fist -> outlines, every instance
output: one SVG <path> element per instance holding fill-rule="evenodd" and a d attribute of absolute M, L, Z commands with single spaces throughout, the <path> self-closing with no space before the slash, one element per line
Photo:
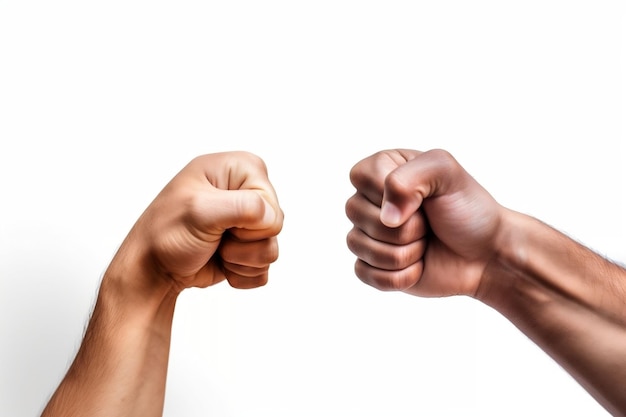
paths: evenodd
<path fill-rule="evenodd" d="M 265 164 L 258 156 L 245 152 L 227 152 L 204 155 L 195 158 L 168 183 L 142 215 L 129 235 L 128 241 L 139 253 L 143 253 L 160 278 L 174 284 L 178 291 L 190 287 L 206 287 L 227 279 L 231 286 L 238 288 L 254 288 L 267 283 L 269 266 L 278 258 L 277 236 L 281 229 L 284 217 L 275 192 L 269 180 Z"/>
<path fill-rule="evenodd" d="M 350 172 L 350 179 L 357 192 L 346 202 L 346 213 L 354 226 L 347 236 L 348 247 L 357 257 L 355 273 L 364 282 L 382 290 L 399 290 L 422 296 L 444 296 L 456 294 L 475 295 L 487 263 L 495 256 L 503 209 L 461 166 L 448 152 L 441 150 L 422 152 L 413 150 L 399 149 L 379 152 L 357 163 Z"/>

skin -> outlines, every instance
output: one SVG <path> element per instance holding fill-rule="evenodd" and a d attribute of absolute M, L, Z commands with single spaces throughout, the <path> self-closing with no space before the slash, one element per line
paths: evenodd
<path fill-rule="evenodd" d="M 346 213 L 355 226 L 347 237 L 348 246 L 358 257 L 354 271 L 361 280 L 381 290 L 400 290 L 412 295 L 432 297 L 465 295 L 477 298 L 506 316 L 574 376 L 613 415 L 626 415 L 626 400 L 621 389 L 626 378 L 626 271 L 539 221 L 501 206 L 445 151 L 388 150 L 372 155 L 355 165 L 350 175 L 357 192 L 346 203 Z M 70 369 L 41 415 L 46 416 L 102 416 L 162 416 L 172 322 L 177 297 L 185 288 L 210 286 L 226 280 L 235 288 L 254 288 L 267 283 L 269 266 L 278 256 L 277 236 L 282 227 L 283 215 L 261 159 L 244 151 L 200 156 L 188 164 L 155 199 L 137 221 L 104 274 L 97 301 L 82 344 Z"/>
<path fill-rule="evenodd" d="M 269 266 L 278 258 L 277 236 L 282 227 L 283 215 L 263 161 L 255 155 L 244 152 L 227 152 L 200 156 L 192 161 L 170 181 L 140 217 L 129 233 L 104 274 L 97 301 L 82 344 L 69 370 L 44 410 L 42 416 L 162 416 L 173 315 L 177 297 L 186 288 L 211 286 L 225 280 L 233 287 L 243 289 L 259 287 L 267 283 Z"/>
<path fill-rule="evenodd" d="M 357 256 L 354 273 L 365 283 L 383 291 L 402 291 L 415 296 L 432 297 L 467 295 L 487 304 L 505 316 L 569 372 L 614 416 L 626 416 L 626 396 L 623 388 L 626 382 L 626 271 L 536 219 L 503 207 L 445 150 L 420 151 L 403 149 L 381 151 L 358 162 L 349 173 L 356 192 L 346 203 L 346 214 L 354 225 L 347 237 L 348 248 Z"/>

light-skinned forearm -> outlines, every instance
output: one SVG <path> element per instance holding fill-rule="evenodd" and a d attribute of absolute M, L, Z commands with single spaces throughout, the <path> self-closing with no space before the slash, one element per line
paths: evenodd
<path fill-rule="evenodd" d="M 186 288 L 195 287 L 203 288 L 225 281 L 235 288 L 256 288 L 267 283 L 269 265 L 278 258 L 277 235 L 282 228 L 283 214 L 272 186 L 267 177 L 267 169 L 262 159 L 248 152 L 225 152 L 202 155 L 193 159 L 167 184 L 136 222 L 106 271 L 102 281 L 97 302 L 82 344 L 71 367 L 43 413 L 43 417 L 62 416 L 131 416 L 154 417 L 162 415 L 173 317 L 177 295 Z"/>
<path fill-rule="evenodd" d="M 141 265 L 133 257 L 132 251 L 122 248 L 103 277 L 97 301 L 82 344 L 70 369 L 43 412 L 42 417 L 63 416 L 162 416 L 172 323 L 177 292 L 172 290 L 166 285 L 149 285 L 150 281 L 159 280 L 157 273 L 152 274 L 149 265 Z"/>
<path fill-rule="evenodd" d="M 503 231 L 498 245 L 499 255 L 488 265 L 476 296 L 509 319 L 571 374 L 610 412 L 617 416 L 626 415 L 626 330 L 625 301 L 626 271 L 538 220 L 508 210 L 503 218 Z"/>

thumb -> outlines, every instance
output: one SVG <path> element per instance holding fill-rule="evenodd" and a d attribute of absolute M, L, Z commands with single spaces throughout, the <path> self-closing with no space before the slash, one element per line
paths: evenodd
<path fill-rule="evenodd" d="M 460 174 L 462 169 L 456 160 L 445 150 L 431 150 L 418 155 L 389 173 L 385 179 L 380 219 L 385 226 L 395 228 L 405 223 L 421 206 L 425 199 L 444 194 L 459 186 L 459 181 L 464 177 Z"/>
<path fill-rule="evenodd" d="M 229 229 L 235 228 L 249 230 L 263 230 L 276 227 L 279 220 L 278 212 L 269 201 L 265 193 L 259 190 L 227 190 L 215 189 L 205 198 L 210 201 L 204 201 L 199 209 L 195 210 L 196 223 L 202 232 L 220 234 Z"/>

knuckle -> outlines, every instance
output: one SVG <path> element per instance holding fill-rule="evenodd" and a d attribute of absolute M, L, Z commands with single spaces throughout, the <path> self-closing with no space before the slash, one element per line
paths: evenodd
<path fill-rule="evenodd" d="M 400 246 L 402 247 L 398 247 L 392 252 L 391 257 L 390 265 L 392 270 L 397 271 L 401 270 L 405 268 L 410 264 L 410 260 L 412 255 L 410 249 L 404 246 Z"/>
<path fill-rule="evenodd" d="M 355 228 L 354 228 L 348 232 L 346 239 L 346 243 L 349 250 L 354 254 L 358 256 L 360 251 L 358 250 L 359 246 L 357 243 L 358 239 L 357 238 L 357 232 Z"/>
<path fill-rule="evenodd" d="M 195 223 L 202 223 L 202 219 L 206 217 L 207 208 L 212 206 L 206 193 L 198 192 L 181 193 L 178 200 L 183 203 L 179 206 L 187 210 L 186 215 Z"/>
<path fill-rule="evenodd" d="M 426 153 L 442 167 L 447 170 L 451 170 L 456 168 L 458 164 L 457 160 L 453 156 L 449 151 L 442 149 L 434 149 L 427 152 Z"/>
<path fill-rule="evenodd" d="M 399 271 L 392 271 L 391 276 L 387 279 L 386 286 L 387 290 L 392 291 L 402 291 L 412 286 L 413 282 L 412 278 L 409 274 L 408 271 L 403 269 Z"/>
<path fill-rule="evenodd" d="M 345 205 L 345 212 L 347 217 L 351 222 L 355 223 L 358 218 L 358 205 L 354 197 L 350 197 L 352 198 L 348 199 Z"/>
<path fill-rule="evenodd" d="M 388 230 L 392 235 L 393 242 L 400 245 L 404 245 L 409 243 L 415 238 L 410 228 L 405 224 L 400 227 Z"/>
<path fill-rule="evenodd" d="M 352 185 L 357 189 L 361 187 L 362 185 L 364 175 L 363 173 L 362 164 L 358 163 L 351 168 L 349 172 L 349 178 Z"/>
<path fill-rule="evenodd" d="M 236 204 L 238 205 L 237 209 L 239 214 L 244 222 L 253 222 L 259 219 L 264 212 L 265 208 L 265 204 L 262 197 L 256 192 L 252 192 L 249 194 L 249 198 L 239 198 Z"/>
<path fill-rule="evenodd" d="M 238 160 L 242 161 L 245 165 L 252 166 L 263 171 L 263 172 L 267 172 L 267 167 L 263 159 L 259 156 L 255 154 L 248 151 L 238 151 L 234 153 Z"/>
<path fill-rule="evenodd" d="M 278 243 L 276 239 L 269 239 L 266 248 L 262 251 L 262 262 L 267 264 L 275 262 L 279 256 L 279 247 Z"/>
<path fill-rule="evenodd" d="M 385 177 L 384 184 L 386 190 L 389 190 L 399 194 L 404 194 L 408 192 L 407 180 L 402 174 L 397 171 L 392 171 Z"/>

